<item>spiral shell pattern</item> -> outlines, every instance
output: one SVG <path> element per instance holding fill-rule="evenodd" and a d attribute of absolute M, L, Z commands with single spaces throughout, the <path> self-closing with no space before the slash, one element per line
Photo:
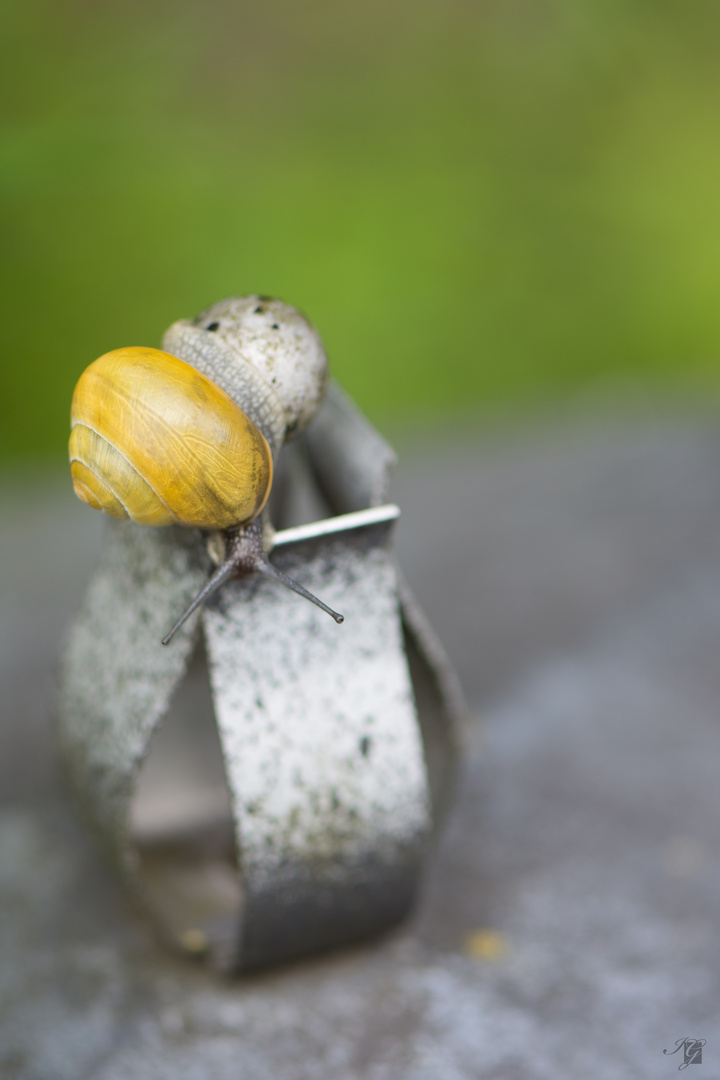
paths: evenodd
<path fill-rule="evenodd" d="M 129 518 L 144 525 L 180 524 L 218 530 L 253 520 L 263 508 L 272 484 L 272 457 L 265 437 L 228 395 L 209 378 L 181 359 L 156 349 L 132 346 L 105 354 L 87 368 L 75 387 L 71 412 L 70 460 L 74 491 L 82 501 L 116 518 Z"/>

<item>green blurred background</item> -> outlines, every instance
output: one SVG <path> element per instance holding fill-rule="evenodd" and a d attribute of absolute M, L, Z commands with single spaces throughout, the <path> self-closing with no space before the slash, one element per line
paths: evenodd
<path fill-rule="evenodd" d="M 157 344 L 167 324 L 229 294 L 273 293 L 302 308 L 321 329 L 336 376 L 374 418 L 521 408 L 616 382 L 719 397 L 720 309 L 716 296 L 720 265 L 720 4 L 706 0 L 409 0 L 232 2 L 228 0 L 9 0 L 0 7 L 0 76 L 4 90 L 0 173 L 2 229 L 0 456 L 59 459 L 65 453 L 70 395 L 79 372 L 100 353 L 125 344 Z"/>

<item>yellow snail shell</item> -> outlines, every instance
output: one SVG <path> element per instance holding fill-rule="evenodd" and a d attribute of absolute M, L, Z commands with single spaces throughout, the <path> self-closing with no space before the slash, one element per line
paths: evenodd
<path fill-rule="evenodd" d="M 82 501 L 113 516 L 128 518 L 145 525 L 179 524 L 221 531 L 225 555 L 207 583 L 163 640 L 166 646 L 190 615 L 236 572 L 259 572 L 301 595 L 342 623 L 342 616 L 270 563 L 266 549 L 268 530 L 261 514 L 272 484 L 273 460 L 286 440 L 302 432 L 321 406 L 327 381 L 327 363 L 320 338 L 312 325 L 291 306 L 269 298 L 251 296 L 221 301 L 192 321 L 182 319 L 167 330 L 162 350 L 140 347 L 118 349 L 99 358 L 81 376 L 74 393 L 71 415 L 70 459 L 74 490 Z"/>
<path fill-rule="evenodd" d="M 115 517 L 128 518 L 145 525 L 181 524 L 209 529 L 224 529 L 253 520 L 261 512 L 270 491 L 273 470 L 271 453 L 264 435 L 220 386 L 187 362 L 160 350 L 142 347 L 119 348 L 100 357 L 85 370 L 75 388 L 71 412 L 70 460 L 74 491 L 82 501 Z"/>

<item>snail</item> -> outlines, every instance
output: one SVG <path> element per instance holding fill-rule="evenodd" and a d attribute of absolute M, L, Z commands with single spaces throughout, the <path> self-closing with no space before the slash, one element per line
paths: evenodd
<path fill-rule="evenodd" d="M 194 319 L 174 323 L 164 337 L 162 349 L 127 346 L 102 355 L 83 372 L 74 390 L 71 410 L 70 461 L 74 491 L 83 502 L 116 518 L 129 518 L 141 524 L 157 526 L 179 524 L 221 533 L 223 550 L 213 575 L 163 640 L 166 646 L 190 615 L 235 573 L 257 571 L 280 582 L 317 605 L 341 624 L 343 617 L 270 563 L 266 550 L 272 531 L 263 512 L 272 485 L 273 463 L 284 441 L 304 430 L 322 404 L 327 377 L 327 362 L 318 334 L 305 318 L 291 306 L 266 297 L 252 296 L 221 301 Z"/>

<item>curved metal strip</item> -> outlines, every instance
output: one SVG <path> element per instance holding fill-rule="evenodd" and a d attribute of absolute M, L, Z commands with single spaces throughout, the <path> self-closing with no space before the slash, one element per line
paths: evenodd
<path fill-rule="evenodd" d="M 279 546 L 272 557 L 278 566 L 343 609 L 347 621 L 340 629 L 318 610 L 274 584 L 255 577 L 233 583 L 203 615 L 217 720 L 233 802 L 244 894 L 238 964 L 245 969 L 309 953 L 386 929 L 405 915 L 413 901 L 430 824 L 427 779 L 409 672 L 404 653 L 394 571 L 388 549 L 392 520 L 384 520 L 341 531 L 323 531 Z"/>
<path fill-rule="evenodd" d="M 393 452 L 339 391 L 334 391 L 311 454 L 314 477 L 341 516 L 278 532 L 272 561 L 346 615 L 342 628 L 294 594 L 259 576 L 229 583 L 202 615 L 210 670 L 201 650 L 187 682 L 183 682 L 197 639 L 197 621 L 183 628 L 168 650 L 159 645 L 161 637 L 205 581 L 210 564 L 200 532 L 179 528 L 149 529 L 126 522 L 109 522 L 102 559 L 67 642 L 61 670 L 60 742 L 77 788 L 135 890 L 142 897 L 168 940 L 192 951 L 204 951 L 219 966 L 250 968 L 306 954 L 386 929 L 403 916 L 414 901 L 430 828 L 446 803 L 457 758 L 463 701 L 450 666 L 406 586 L 399 587 L 389 549 L 396 506 L 381 506 Z M 172 744 L 197 766 L 203 739 L 206 769 L 191 799 Z M 148 752 L 161 771 L 140 767 Z"/>
<path fill-rule="evenodd" d="M 128 838 L 128 815 L 136 776 L 154 727 L 166 712 L 171 696 L 184 675 L 198 630 L 187 627 L 170 651 L 158 645 L 168 625 L 206 579 L 209 561 L 197 532 L 177 527 L 157 529 L 141 527 L 131 522 L 109 521 L 101 560 L 67 638 L 60 668 L 58 715 L 59 743 L 75 788 L 123 864 L 133 860 Z"/>
<path fill-rule="evenodd" d="M 391 471 L 397 461 L 395 453 L 335 381 L 331 380 L 323 407 L 305 435 L 315 477 L 324 496 L 335 513 L 341 514 L 381 505 L 387 498 Z"/>

